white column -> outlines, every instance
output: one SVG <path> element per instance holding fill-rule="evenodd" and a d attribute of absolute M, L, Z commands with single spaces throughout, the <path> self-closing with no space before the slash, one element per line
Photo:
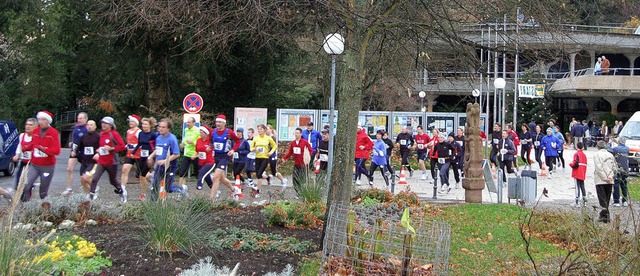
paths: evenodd
<path fill-rule="evenodd" d="M 574 77 L 575 71 L 575 58 L 577 53 L 575 52 L 573 52 L 569 54 L 570 64 L 570 77 Z"/>

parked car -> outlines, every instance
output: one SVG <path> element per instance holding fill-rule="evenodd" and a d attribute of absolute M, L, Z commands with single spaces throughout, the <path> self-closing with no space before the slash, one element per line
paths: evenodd
<path fill-rule="evenodd" d="M 619 137 L 625 137 L 626 141 L 625 145 L 630 148 L 629 159 L 629 168 L 632 173 L 638 174 L 639 170 L 640 152 L 640 111 L 636 111 L 632 116 L 624 125 L 623 129 L 619 132 Z"/>
<path fill-rule="evenodd" d="M 10 121 L 0 121 L 0 169 L 4 174 L 6 176 L 10 176 L 14 173 L 17 163 L 12 161 L 12 158 L 15 154 L 16 149 L 19 143 L 19 133 L 15 123 Z"/>

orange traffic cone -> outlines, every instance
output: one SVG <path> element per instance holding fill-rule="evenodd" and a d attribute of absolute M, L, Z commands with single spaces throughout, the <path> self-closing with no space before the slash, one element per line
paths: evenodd
<path fill-rule="evenodd" d="M 315 162 L 315 169 L 314 173 L 317 174 L 320 172 L 320 161 L 318 158 Z"/>
<path fill-rule="evenodd" d="M 159 198 L 163 200 L 166 199 L 167 195 L 165 187 L 165 182 L 163 179 L 160 183 L 160 185 Z"/>
<path fill-rule="evenodd" d="M 244 198 L 244 195 L 242 193 L 240 177 L 238 174 L 236 177 L 234 189 L 235 195 L 239 196 L 237 197 L 240 198 Z"/>
<path fill-rule="evenodd" d="M 542 161 L 541 170 L 539 176 L 548 176 L 546 168 L 544 161 Z"/>
<path fill-rule="evenodd" d="M 400 178 L 397 184 L 400 185 L 406 185 L 408 184 L 406 180 L 405 171 L 403 166 L 401 169 Z"/>

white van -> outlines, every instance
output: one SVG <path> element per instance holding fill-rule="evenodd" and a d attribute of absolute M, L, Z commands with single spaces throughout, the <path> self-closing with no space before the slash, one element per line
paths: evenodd
<path fill-rule="evenodd" d="M 625 145 L 630 148 L 629 161 L 630 171 L 638 173 L 639 169 L 638 162 L 640 159 L 640 111 L 638 111 L 627 121 L 622 130 L 619 134 L 619 137 L 625 137 L 626 141 Z"/>

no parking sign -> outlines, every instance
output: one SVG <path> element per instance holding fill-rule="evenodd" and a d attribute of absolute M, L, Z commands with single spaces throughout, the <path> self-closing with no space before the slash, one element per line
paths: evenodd
<path fill-rule="evenodd" d="M 183 103 L 183 107 L 187 113 L 196 113 L 200 112 L 203 107 L 203 99 L 199 94 L 195 93 L 190 93 L 184 98 Z"/>

